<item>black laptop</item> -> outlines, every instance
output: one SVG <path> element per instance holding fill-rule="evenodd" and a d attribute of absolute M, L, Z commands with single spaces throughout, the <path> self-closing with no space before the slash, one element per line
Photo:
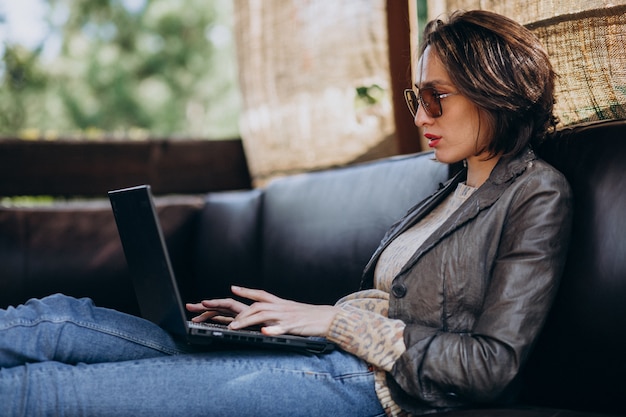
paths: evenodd
<path fill-rule="evenodd" d="M 226 326 L 214 323 L 196 323 L 188 321 L 171 264 L 149 185 L 142 185 L 108 192 L 125 256 L 132 278 L 141 314 L 145 318 L 155 323 L 170 333 L 186 337 L 189 343 L 198 344 L 209 344 L 215 342 L 255 345 L 261 347 L 275 347 L 305 350 L 318 353 L 328 352 L 334 349 L 334 344 L 322 338 L 318 338 L 287 335 L 269 336 L 254 330 L 230 330 Z"/>

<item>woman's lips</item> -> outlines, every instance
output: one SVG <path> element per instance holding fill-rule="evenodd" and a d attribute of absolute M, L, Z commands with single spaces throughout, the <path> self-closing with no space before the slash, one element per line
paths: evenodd
<path fill-rule="evenodd" d="M 439 142 L 440 142 L 441 138 L 440 136 L 435 135 L 427 133 L 427 134 L 423 135 L 428 139 L 428 146 L 432 148 L 436 147 Z"/>

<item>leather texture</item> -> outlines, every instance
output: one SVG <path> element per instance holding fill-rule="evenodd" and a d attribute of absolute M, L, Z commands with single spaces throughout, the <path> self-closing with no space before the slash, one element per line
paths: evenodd
<path fill-rule="evenodd" d="M 549 311 L 563 267 L 571 222 L 571 191 L 563 175 L 544 162 L 536 159 L 534 152 L 527 150 L 519 156 L 500 160 L 485 183 L 429 237 L 411 257 L 394 280 L 390 296 L 389 317 L 401 319 L 405 324 L 404 337 L 407 350 L 395 363 L 388 380 L 394 400 L 404 409 L 422 415 L 431 407 L 447 407 L 510 401 L 512 382 L 523 365 Z M 393 228 L 373 257 L 372 265 L 389 242 L 423 218 L 464 180 L 463 171 L 440 191 L 413 210 Z M 374 274 L 371 266 L 366 277 Z"/>
<path fill-rule="evenodd" d="M 431 154 L 425 153 L 279 179 L 261 190 L 209 194 L 201 197 L 159 198 L 158 203 L 160 216 L 184 297 L 192 301 L 220 289 L 225 292 L 230 282 L 243 283 L 275 290 L 283 295 L 314 302 L 331 302 L 358 287 L 363 268 L 389 226 L 412 206 L 449 178 L 447 167 L 431 162 Z M 523 403 L 540 408 L 458 410 L 441 416 L 545 416 L 588 417 L 600 413 L 626 415 L 626 359 L 626 215 L 626 121 L 609 121 L 562 130 L 537 153 L 564 173 L 572 187 L 574 198 L 574 221 L 568 258 L 553 308 L 520 381 Z M 31 297 L 56 292 L 92 297 L 98 304 L 136 313 L 137 309 L 109 204 L 103 201 L 94 203 L 75 202 L 38 209 L 0 207 L 0 306 L 20 303 Z"/>
<path fill-rule="evenodd" d="M 275 181 L 265 189 L 262 217 L 262 287 L 286 297 L 317 303 L 333 303 L 341 297 L 358 289 L 364 266 L 388 228 L 414 204 L 432 193 L 449 176 L 447 167 L 432 160 L 432 155 L 429 153 L 391 159 L 346 168 L 294 176 Z"/>
<path fill-rule="evenodd" d="M 193 300 L 231 296 L 230 285 L 236 284 L 242 286 L 259 287 L 261 260 L 260 254 L 261 238 L 261 212 L 263 197 L 263 191 L 256 189 L 210 194 L 206 196 L 196 232 L 196 243 L 194 249 L 195 293 L 189 295 Z"/>
<path fill-rule="evenodd" d="M 111 208 L 108 199 L 94 202 L 61 203 L 41 208 L 0 208 L 0 307 L 22 303 L 33 297 L 39 297 L 59 292 L 78 297 L 90 297 L 100 305 L 135 314 L 139 312 Z M 172 264 L 178 275 L 188 277 L 193 274 L 190 268 L 195 240 L 196 221 L 204 199 L 197 197 L 157 198 L 157 207 L 172 260 Z M 182 293 L 189 293 L 189 280 L 181 280 Z"/>
<path fill-rule="evenodd" d="M 574 220 L 568 259 L 557 297 L 547 323 L 526 371 L 524 400 L 543 405 L 610 412 L 626 416 L 626 153 L 626 121 L 595 123 L 562 131 L 557 139 L 546 143 L 538 153 L 566 175 L 574 193 Z"/>

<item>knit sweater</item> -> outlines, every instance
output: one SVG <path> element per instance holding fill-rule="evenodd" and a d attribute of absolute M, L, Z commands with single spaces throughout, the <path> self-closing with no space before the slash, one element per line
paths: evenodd
<path fill-rule="evenodd" d="M 374 282 L 375 289 L 356 292 L 341 299 L 335 304 L 342 309 L 336 314 L 326 338 L 336 343 L 344 350 L 361 358 L 371 365 L 375 371 L 375 389 L 382 406 L 388 416 L 407 416 L 408 414 L 399 408 L 392 399 L 386 381 L 386 373 L 392 369 L 395 363 L 406 350 L 403 335 L 405 325 L 402 321 L 388 318 L 389 292 L 394 278 L 422 243 L 474 192 L 475 188 L 460 183 L 456 190 L 422 220 L 391 242 L 381 255 L 375 269 Z"/>

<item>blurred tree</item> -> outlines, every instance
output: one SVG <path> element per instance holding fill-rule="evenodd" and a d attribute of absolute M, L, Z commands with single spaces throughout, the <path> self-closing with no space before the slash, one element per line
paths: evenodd
<path fill-rule="evenodd" d="M 13 133 L 28 128 L 65 133 L 79 131 L 99 131 L 127 136 L 138 130 L 156 136 L 232 137 L 238 135 L 237 123 L 239 110 L 234 42 L 230 32 L 231 1 L 179 0 L 48 0 L 47 22 L 51 33 L 61 36 L 62 42 L 58 56 L 43 59 L 40 49 L 27 51 L 19 45 L 5 45 L 0 92 L 0 134 Z"/>
<path fill-rule="evenodd" d="M 3 74 L 3 85 L 0 89 L 0 125 L 6 131 L 15 131 L 23 126 L 26 120 L 26 109 L 29 95 L 43 92 L 47 83 L 47 77 L 40 68 L 38 61 L 39 51 L 30 51 L 18 45 L 5 47 L 2 70 Z"/>

